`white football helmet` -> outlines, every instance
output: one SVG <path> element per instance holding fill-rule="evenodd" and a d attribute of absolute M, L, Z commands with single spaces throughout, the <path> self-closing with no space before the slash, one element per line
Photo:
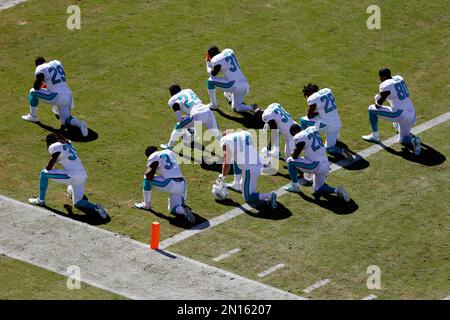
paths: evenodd
<path fill-rule="evenodd" d="M 217 179 L 215 183 L 216 184 L 213 184 L 211 192 L 215 199 L 219 201 L 222 201 L 228 198 L 229 196 L 229 192 L 227 189 L 226 185 L 222 179 Z"/>

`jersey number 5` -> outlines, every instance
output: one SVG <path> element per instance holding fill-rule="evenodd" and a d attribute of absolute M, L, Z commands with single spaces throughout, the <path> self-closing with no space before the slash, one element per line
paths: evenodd
<path fill-rule="evenodd" d="M 52 73 L 52 77 L 51 80 L 53 85 L 66 81 L 65 74 L 65 73 L 62 67 L 60 66 L 55 67 L 51 67 L 48 69 L 49 73 Z M 60 76 L 59 79 L 57 79 L 58 75 Z"/>

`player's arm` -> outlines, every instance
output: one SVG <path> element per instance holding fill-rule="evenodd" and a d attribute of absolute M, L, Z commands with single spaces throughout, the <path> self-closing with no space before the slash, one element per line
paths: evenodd
<path fill-rule="evenodd" d="M 392 92 L 388 91 L 383 91 L 385 92 L 381 92 L 378 96 L 377 94 L 375 101 L 375 106 L 378 108 L 382 107 L 383 103 L 385 102 L 387 98 L 390 94 Z"/>
<path fill-rule="evenodd" d="M 145 173 L 145 176 L 147 180 L 153 180 L 154 177 L 156 173 L 157 169 L 159 165 L 159 163 L 160 162 L 156 161 L 152 163 L 151 164 L 151 165 L 147 167 L 147 169 Z"/>
<path fill-rule="evenodd" d="M 180 122 L 182 119 L 182 113 L 180 107 L 181 106 L 177 103 L 174 103 L 172 106 L 172 110 L 175 112 L 177 120 L 177 122 Z"/>
<path fill-rule="evenodd" d="M 311 119 L 318 115 L 319 115 L 316 111 L 316 109 L 317 105 L 315 104 L 311 104 L 313 105 L 309 105 L 308 113 L 307 115 L 309 119 Z"/>
<path fill-rule="evenodd" d="M 44 81 L 45 77 L 45 75 L 41 73 L 40 73 L 36 75 L 36 77 L 35 81 L 33 85 L 33 87 L 35 90 L 39 90 L 41 87 Z"/>
<path fill-rule="evenodd" d="M 271 130 L 275 130 L 278 129 L 277 125 L 275 120 L 271 119 L 273 120 L 268 121 L 268 123 L 267 123 L 269 126 Z M 272 133 L 270 133 L 270 140 L 267 147 L 267 150 L 271 150 Z"/>
<path fill-rule="evenodd" d="M 301 141 L 295 145 L 295 148 L 292 154 L 292 158 L 295 159 L 297 159 L 300 155 L 305 145 L 305 142 L 303 141 Z"/>
<path fill-rule="evenodd" d="M 223 160 L 222 171 L 221 176 L 223 177 L 227 176 L 231 168 L 231 155 L 227 150 L 226 145 L 224 145 L 223 148 Z"/>
<path fill-rule="evenodd" d="M 221 65 L 215 65 L 211 70 L 210 74 L 212 75 L 210 76 L 215 76 L 219 73 L 221 69 Z"/>
<path fill-rule="evenodd" d="M 56 152 L 52 154 L 50 159 L 45 167 L 45 168 L 47 171 L 52 170 L 57 161 L 58 158 L 60 154 L 60 152 Z"/>

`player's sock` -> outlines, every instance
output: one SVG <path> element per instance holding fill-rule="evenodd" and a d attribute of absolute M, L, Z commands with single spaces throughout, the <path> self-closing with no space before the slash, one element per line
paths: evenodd
<path fill-rule="evenodd" d="M 217 106 L 218 105 L 216 95 L 216 90 L 214 89 L 208 89 L 208 94 L 210 98 L 211 103 L 213 106 Z"/>
<path fill-rule="evenodd" d="M 267 201 L 271 200 L 272 195 L 271 193 L 267 194 L 259 193 L 260 194 L 256 194 L 258 195 L 258 199 L 261 201 Z"/>
<path fill-rule="evenodd" d="M 152 188 L 151 181 L 144 178 L 143 181 L 143 190 L 144 202 L 147 207 L 150 207 L 151 197 L 151 192 Z"/>
<path fill-rule="evenodd" d="M 31 106 L 30 104 L 29 110 L 30 108 L 30 113 L 33 117 L 37 118 L 37 106 Z"/>
<path fill-rule="evenodd" d="M 369 110 L 369 119 L 372 130 L 374 134 L 378 132 L 378 116 L 373 110 Z"/>
<path fill-rule="evenodd" d="M 294 183 L 298 183 L 298 171 L 296 167 L 293 162 L 289 162 L 288 165 L 288 171 L 292 182 Z"/>
<path fill-rule="evenodd" d="M 327 194 L 335 193 L 336 191 L 336 189 L 326 184 L 322 185 L 317 191 L 318 193 Z"/>
<path fill-rule="evenodd" d="M 94 211 L 96 207 L 96 205 L 86 200 L 81 200 L 75 204 L 75 207 L 79 209 L 86 209 L 92 211 Z"/>
<path fill-rule="evenodd" d="M 39 184 L 39 199 L 43 201 L 45 201 L 46 193 L 48 186 L 48 178 L 46 172 L 42 171 L 41 171 L 40 175 Z"/>
<path fill-rule="evenodd" d="M 182 134 L 182 131 L 180 130 L 174 129 L 171 134 L 168 144 L 168 146 L 172 148 L 173 147 L 175 143 L 179 138 Z"/>
<path fill-rule="evenodd" d="M 82 125 L 80 121 L 76 118 L 71 116 L 70 117 L 66 119 L 64 124 L 68 127 L 73 126 L 77 127 L 81 129 Z"/>

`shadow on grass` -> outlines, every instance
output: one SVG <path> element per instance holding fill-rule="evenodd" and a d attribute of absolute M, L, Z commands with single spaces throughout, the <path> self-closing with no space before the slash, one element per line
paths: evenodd
<path fill-rule="evenodd" d="M 37 121 L 36 125 L 48 131 L 53 133 L 57 133 L 72 141 L 77 142 L 85 142 L 94 141 L 98 139 L 99 135 L 98 133 L 91 129 L 88 129 L 88 135 L 87 137 L 83 137 L 80 131 L 77 127 L 72 127 L 68 130 L 61 129 L 57 129 Z"/>
<path fill-rule="evenodd" d="M 64 207 L 66 210 L 66 212 L 61 211 L 54 208 L 51 208 L 45 205 L 44 208 L 54 213 L 64 217 L 72 219 L 72 220 L 81 222 L 96 226 L 100 225 L 104 225 L 110 222 L 112 220 L 108 215 L 107 219 L 102 219 L 98 214 L 98 213 L 87 210 L 77 209 L 85 214 L 76 214 L 74 213 L 71 205 L 65 203 Z"/>
<path fill-rule="evenodd" d="M 352 171 L 362 170 L 368 168 L 370 164 L 368 161 L 361 157 L 355 152 L 349 149 L 347 145 L 341 141 L 337 141 L 336 146 L 341 148 L 345 148 L 352 154 L 354 158 L 353 162 L 350 162 L 343 157 L 342 155 L 338 155 L 332 156 L 328 155 L 328 158 L 330 162 L 336 164 L 340 166 L 344 169 Z"/>
<path fill-rule="evenodd" d="M 194 229 L 199 225 L 203 225 L 207 220 L 196 213 L 192 212 L 195 217 L 195 224 L 193 225 L 188 222 L 183 216 L 179 215 L 173 216 L 169 216 L 157 211 L 150 209 L 149 211 L 159 218 L 163 219 L 169 222 L 169 224 L 179 228 L 188 229 Z"/>
<path fill-rule="evenodd" d="M 319 198 L 310 197 L 300 191 L 299 195 L 302 199 L 308 202 L 316 204 L 323 208 L 333 212 L 334 213 L 340 215 L 346 215 L 351 214 L 358 210 L 359 206 L 352 198 L 349 203 L 342 200 L 342 199 L 334 195 L 324 195 Z M 321 199 L 324 198 L 325 200 Z"/>
<path fill-rule="evenodd" d="M 403 147 L 401 151 L 398 151 L 381 143 L 379 144 L 389 153 L 394 155 L 399 156 L 406 160 L 417 163 L 427 166 L 435 166 L 441 164 L 446 161 L 446 157 L 438 151 L 431 147 L 425 144 L 421 144 L 422 148 L 421 154 L 419 156 L 415 156 L 412 151 L 408 147 Z"/>
<path fill-rule="evenodd" d="M 236 116 L 228 114 L 219 109 L 213 111 L 217 112 L 222 117 L 240 124 L 247 128 L 254 129 L 262 129 L 264 125 L 263 121 L 259 121 L 254 118 L 253 114 L 247 112 L 239 113 L 240 116 Z M 232 110 L 231 107 L 230 110 Z"/>
<path fill-rule="evenodd" d="M 226 199 L 223 201 L 216 201 L 216 202 L 226 206 L 231 206 L 241 210 L 246 214 L 253 217 L 257 218 L 273 220 L 281 220 L 289 218 L 292 214 L 290 210 L 286 208 L 283 204 L 279 203 L 275 210 L 271 208 L 267 205 L 263 203 L 247 204 L 258 211 L 256 212 L 249 210 L 239 203 L 231 199 Z"/>

